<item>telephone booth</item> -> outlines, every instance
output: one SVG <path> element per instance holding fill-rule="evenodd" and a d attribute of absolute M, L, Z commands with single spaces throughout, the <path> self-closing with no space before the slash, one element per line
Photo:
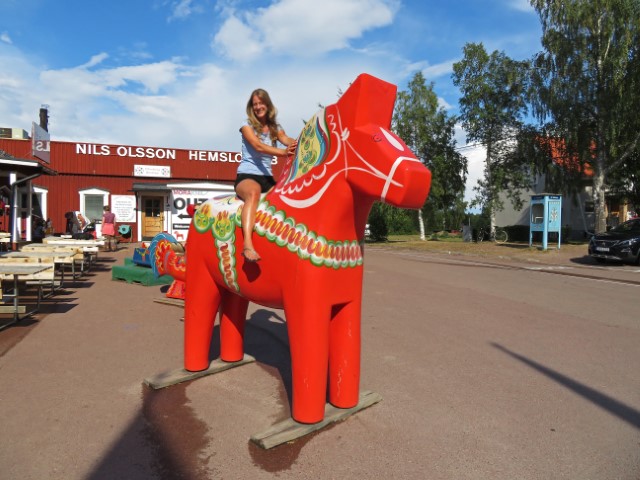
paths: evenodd
<path fill-rule="evenodd" d="M 558 244 L 557 248 L 560 249 L 561 239 L 561 229 L 562 195 L 549 194 L 531 195 L 530 210 L 530 240 L 529 245 L 532 246 L 534 232 L 542 232 L 542 246 L 543 250 L 547 250 L 549 233 L 557 233 Z"/>

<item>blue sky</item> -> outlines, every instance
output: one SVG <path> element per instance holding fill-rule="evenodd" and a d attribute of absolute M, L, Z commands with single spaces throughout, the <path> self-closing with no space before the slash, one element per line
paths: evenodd
<path fill-rule="evenodd" d="M 0 126 L 29 129 L 43 103 L 50 106 L 50 132 L 53 140 L 238 151 L 240 146 L 239 127 L 250 91 L 259 87 L 267 89 L 279 111 L 279 120 L 290 136 L 297 136 L 303 124 L 321 105 L 330 105 L 359 73 L 366 72 L 398 85 L 401 91 L 417 71 L 422 71 L 449 112 L 456 114 L 459 92 L 451 82 L 452 64 L 459 60 L 466 42 L 482 42 L 488 51 L 499 50 L 516 59 L 525 59 L 540 50 L 540 22 L 527 0 L 459 0 L 455 2 L 428 0 L 113 0 L 97 2 L 84 0 L 0 0 Z M 478 149 L 464 149 L 470 163 L 468 195 L 482 169 L 483 152 Z M 464 145 L 464 132 L 460 131 L 459 144 Z"/>

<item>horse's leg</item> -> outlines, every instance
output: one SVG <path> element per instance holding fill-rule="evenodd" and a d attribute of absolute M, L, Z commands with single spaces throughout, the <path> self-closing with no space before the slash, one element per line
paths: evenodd
<path fill-rule="evenodd" d="M 329 400 L 332 405 L 341 408 L 351 408 L 358 404 L 359 396 L 361 333 L 361 300 L 357 299 L 349 303 L 334 308 L 333 316 L 330 326 L 329 369 Z"/>
<path fill-rule="evenodd" d="M 209 358 L 209 352 L 215 320 L 221 300 L 221 294 L 203 260 L 194 252 L 190 258 L 186 274 L 185 314 L 184 321 L 184 368 L 189 371 L 200 371 L 208 368 L 210 363 Z M 191 234 L 196 235 L 193 231 Z"/>
<path fill-rule="evenodd" d="M 221 360 L 228 362 L 235 362 L 243 359 L 244 353 L 244 332 L 246 317 L 248 306 L 248 300 L 232 293 L 225 292 L 222 297 L 222 305 L 220 321 L 220 334 L 221 352 L 220 356 Z"/>
<path fill-rule="evenodd" d="M 320 297 L 311 294 L 303 295 L 297 292 L 284 304 L 290 346 L 292 373 L 292 417 L 299 422 L 309 424 L 323 421 L 325 408 L 328 362 L 330 306 L 323 303 Z"/>

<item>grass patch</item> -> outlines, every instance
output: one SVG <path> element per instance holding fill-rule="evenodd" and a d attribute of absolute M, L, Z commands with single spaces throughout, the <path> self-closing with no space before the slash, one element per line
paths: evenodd
<path fill-rule="evenodd" d="M 456 235 L 428 237 L 426 241 L 421 240 L 419 235 L 390 235 L 386 242 L 367 242 L 370 246 L 386 249 L 410 250 L 451 255 L 457 254 L 484 257 L 490 257 L 548 263 L 555 263 L 561 258 L 581 258 L 587 255 L 587 242 L 572 242 L 568 244 L 562 244 L 559 251 L 557 245 L 549 242 L 547 250 L 543 250 L 540 243 L 534 243 L 531 247 L 528 242 L 509 242 L 502 244 L 498 244 L 491 242 L 464 242 L 462 238 Z"/>

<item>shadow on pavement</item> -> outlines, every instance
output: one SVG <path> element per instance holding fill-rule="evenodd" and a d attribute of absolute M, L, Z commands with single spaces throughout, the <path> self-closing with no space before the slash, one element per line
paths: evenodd
<path fill-rule="evenodd" d="M 530 367 L 546 376 L 605 410 L 614 415 L 638 429 L 640 429 L 640 411 L 637 410 L 613 398 L 545 366 L 512 351 L 501 345 L 493 342 L 490 344 L 495 348 Z"/>
<path fill-rule="evenodd" d="M 181 478 L 198 479 L 215 478 L 215 473 L 206 466 L 207 460 L 201 457 L 201 453 L 211 441 L 207 424 L 198 419 L 190 405 L 186 393 L 189 381 L 154 391 L 142 384 L 142 405 L 140 413 L 133 419 L 117 441 L 87 478 L 93 480 L 124 478 L 129 480 L 148 479 L 176 479 Z M 291 397 L 291 369 L 285 320 L 272 311 L 261 309 L 253 313 L 246 324 L 245 339 L 245 352 L 253 356 L 261 367 L 270 374 L 278 377 L 282 382 L 283 416 L 289 416 Z M 301 441 L 267 452 L 255 451 L 258 447 L 249 446 L 253 461 L 266 471 L 275 472 L 289 468 L 307 441 Z M 218 358 L 220 352 L 219 329 L 217 324 L 214 329 L 210 351 L 210 359 Z"/>

